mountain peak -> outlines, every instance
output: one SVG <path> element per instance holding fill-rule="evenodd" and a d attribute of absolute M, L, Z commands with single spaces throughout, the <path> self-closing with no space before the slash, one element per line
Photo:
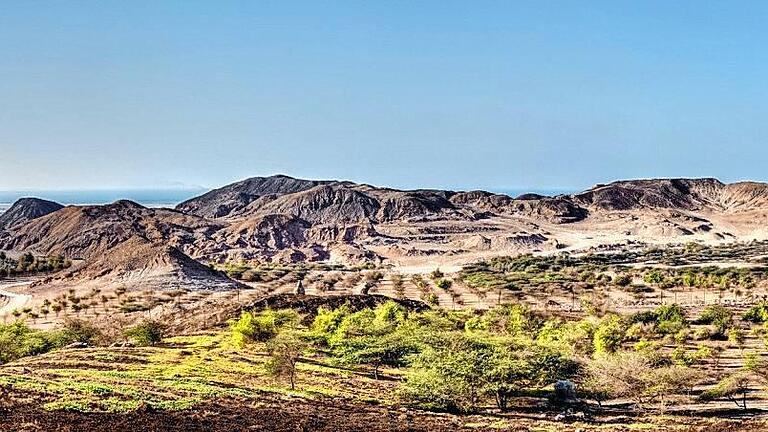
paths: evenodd
<path fill-rule="evenodd" d="M 0 217 L 0 229 L 8 229 L 26 222 L 49 214 L 63 208 L 63 205 L 55 202 L 33 197 L 25 197 L 19 199 L 4 213 Z"/>

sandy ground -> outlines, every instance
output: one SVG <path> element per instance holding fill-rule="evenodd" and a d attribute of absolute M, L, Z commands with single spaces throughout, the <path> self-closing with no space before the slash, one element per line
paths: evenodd
<path fill-rule="evenodd" d="M 31 295 L 18 293 L 8 290 L 14 290 L 27 287 L 32 281 L 26 281 L 22 282 L 15 280 L 16 281 L 4 282 L 0 282 L 0 296 L 2 299 L 0 301 L 4 302 L 0 308 L 0 316 L 3 316 L 21 308 L 31 301 L 32 297 Z"/>

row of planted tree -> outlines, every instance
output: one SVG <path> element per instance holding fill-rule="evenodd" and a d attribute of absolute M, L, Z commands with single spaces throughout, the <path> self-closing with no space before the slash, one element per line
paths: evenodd
<path fill-rule="evenodd" d="M 17 258 L 12 258 L 5 253 L 0 251 L 0 278 L 31 275 L 35 274 L 53 272 L 61 270 L 70 267 L 72 263 L 60 255 L 44 257 L 39 257 L 29 253 L 22 254 Z"/>

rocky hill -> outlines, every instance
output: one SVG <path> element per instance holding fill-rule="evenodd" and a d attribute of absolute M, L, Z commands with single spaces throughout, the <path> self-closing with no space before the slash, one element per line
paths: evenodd
<path fill-rule="evenodd" d="M 153 243 L 160 243 L 182 247 L 217 231 L 222 225 L 209 220 L 167 209 L 150 209 L 130 201 L 125 200 L 107 205 L 79 206 L 70 206 L 22 224 L 18 224 L 0 235 L 0 250 L 30 251 L 43 255 L 60 254 L 70 258 L 88 260 L 106 253 L 118 245 L 134 237 Z"/>
<path fill-rule="evenodd" d="M 37 198 L 22 198 L 17 201 L 5 212 L 0 215 L 0 230 L 13 227 L 54 212 L 63 208 L 62 204 Z"/>
<path fill-rule="evenodd" d="M 84 262 L 83 266 L 67 272 L 48 282 L 53 284 L 58 282 L 82 284 L 94 281 L 104 284 L 123 287 L 128 291 L 150 287 L 154 290 L 164 290 L 217 291 L 244 288 L 241 284 L 233 280 L 184 254 L 178 248 L 161 243 L 153 243 L 136 236 L 134 236 L 110 249 L 105 253 Z"/>
<path fill-rule="evenodd" d="M 533 194 L 515 197 L 483 191 L 400 190 L 342 181 L 303 180 L 282 176 L 252 178 L 226 186 L 180 204 L 175 210 L 147 208 L 127 200 L 107 205 L 62 207 L 58 204 L 32 199 L 21 200 L 1 217 L 5 228 L 0 231 L 0 250 L 48 255 L 57 254 L 85 262 L 76 276 L 86 278 L 103 277 L 162 286 L 173 286 L 175 281 L 194 286 L 230 287 L 234 283 L 211 271 L 203 264 L 246 260 L 269 261 L 297 261 L 432 260 L 436 257 L 473 257 L 477 254 L 500 254 L 563 249 L 580 250 L 625 244 L 670 243 L 768 238 L 768 231 L 762 222 L 768 217 L 768 184 L 750 182 L 725 184 L 715 179 L 669 179 L 621 181 L 596 186 L 581 193 L 551 197 Z"/>
<path fill-rule="evenodd" d="M 179 204 L 177 210 L 190 214 L 208 218 L 221 218 L 239 212 L 251 203 L 262 197 L 274 197 L 303 191 L 322 184 L 336 183 L 331 181 L 316 181 L 295 179 L 284 175 L 277 175 L 269 177 L 255 177 L 225 186 Z"/>
<path fill-rule="evenodd" d="M 768 206 L 768 183 L 746 182 L 727 184 L 712 178 L 702 179 L 663 179 L 620 181 L 598 186 L 568 198 L 578 205 L 607 210 L 669 209 L 697 211 L 734 212 L 762 209 Z"/>

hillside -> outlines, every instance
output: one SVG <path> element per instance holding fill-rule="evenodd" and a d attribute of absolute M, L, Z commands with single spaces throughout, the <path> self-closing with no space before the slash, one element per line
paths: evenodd
<path fill-rule="evenodd" d="M 107 205 L 66 207 L 36 199 L 22 199 L 0 217 L 6 228 L 0 231 L 0 250 L 60 256 L 85 263 L 77 275 L 87 278 L 106 277 L 106 271 L 113 282 L 122 274 L 135 283 L 157 283 L 151 276 L 162 273 L 163 285 L 174 285 L 168 281 L 177 275 L 179 280 L 186 278 L 174 269 L 198 263 L 330 261 L 351 264 L 368 261 L 417 266 L 427 263 L 462 264 L 487 255 L 562 250 L 601 250 L 630 245 L 731 241 L 768 238 L 763 220 L 768 216 L 768 184 L 749 182 L 726 184 L 714 179 L 668 179 L 620 181 L 597 186 L 580 193 L 550 197 L 532 194 L 515 197 L 483 191 L 401 190 L 343 181 L 305 180 L 282 176 L 252 178 L 217 189 L 178 205 L 176 209 L 151 209 L 126 200 Z M 137 267 L 130 263 L 130 257 L 148 257 L 145 263 L 160 262 L 159 270 L 148 264 Z M 211 276 L 213 286 L 228 286 L 232 281 L 215 281 L 215 275 L 201 274 L 196 283 Z"/>
<path fill-rule="evenodd" d="M 17 201 L 5 212 L 0 215 L 0 230 L 13 227 L 54 212 L 63 208 L 61 204 L 54 202 L 36 198 L 22 198 Z"/>
<path fill-rule="evenodd" d="M 301 180 L 281 175 L 269 177 L 256 177 L 245 180 L 213 190 L 198 197 L 185 201 L 177 206 L 178 210 L 187 213 L 209 218 L 221 218 L 241 210 L 254 201 L 262 197 L 277 196 L 303 191 L 321 184 L 334 183 L 329 181 L 319 181 Z"/>

